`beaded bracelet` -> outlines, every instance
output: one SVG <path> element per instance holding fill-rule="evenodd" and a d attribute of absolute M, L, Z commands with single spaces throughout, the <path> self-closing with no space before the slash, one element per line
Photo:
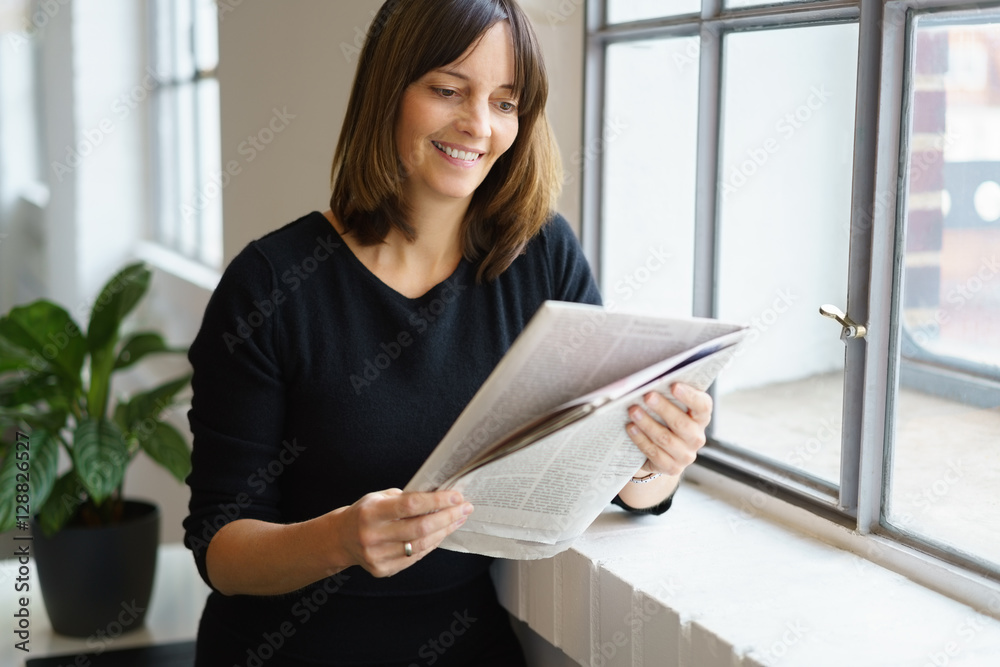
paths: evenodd
<path fill-rule="evenodd" d="M 638 484 L 647 483 L 660 477 L 663 473 L 650 473 L 650 474 L 641 478 L 637 478 L 633 477 L 629 482 Z"/>

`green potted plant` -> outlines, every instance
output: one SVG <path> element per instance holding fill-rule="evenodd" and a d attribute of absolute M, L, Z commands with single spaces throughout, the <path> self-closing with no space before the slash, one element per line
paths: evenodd
<path fill-rule="evenodd" d="M 125 398 L 111 400 L 112 378 L 150 355 L 185 353 L 167 345 L 160 333 L 144 331 L 122 336 L 122 324 L 148 291 L 152 273 L 141 263 L 126 267 L 104 286 L 93 306 L 84 332 L 65 309 L 44 299 L 13 308 L 0 321 L 0 531 L 14 530 L 23 538 L 30 523 L 33 539 L 16 542 L 34 555 L 43 596 L 54 630 L 68 635 L 88 636 L 119 623 L 122 630 L 141 627 L 152 586 L 159 535 L 159 509 L 151 504 L 122 497 L 124 474 L 140 450 L 182 482 L 190 471 L 190 449 L 182 434 L 159 417 L 190 383 L 190 374 Z M 69 468 L 59 475 L 60 449 L 68 456 Z"/>

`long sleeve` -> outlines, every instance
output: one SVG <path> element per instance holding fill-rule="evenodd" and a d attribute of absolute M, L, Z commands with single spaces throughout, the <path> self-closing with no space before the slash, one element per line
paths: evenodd
<path fill-rule="evenodd" d="M 275 275 L 265 258 L 251 245 L 229 266 L 208 305 L 200 331 L 190 349 L 189 358 L 194 369 L 192 384 L 194 394 L 188 420 L 194 437 L 192 471 L 187 481 L 191 491 L 188 516 L 184 522 L 186 544 L 193 552 L 200 574 L 210 586 L 205 563 L 208 544 L 218 529 L 239 518 L 279 521 L 279 485 L 267 482 L 281 461 L 285 396 L 277 350 L 280 309 L 266 305 L 274 291 Z"/>

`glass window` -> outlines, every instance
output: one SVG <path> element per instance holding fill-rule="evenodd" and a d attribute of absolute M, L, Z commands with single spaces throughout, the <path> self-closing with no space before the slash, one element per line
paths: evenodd
<path fill-rule="evenodd" d="M 699 12 L 701 8 L 701 0 L 608 0 L 607 7 L 608 23 L 621 23 L 640 20 L 695 13 Z"/>
<path fill-rule="evenodd" d="M 738 359 L 718 380 L 714 437 L 833 484 L 839 484 L 845 350 L 838 327 L 817 314 L 820 304 L 842 304 L 846 301 L 855 113 L 858 25 L 842 24 L 727 34 L 724 45 L 719 184 L 719 247 L 717 277 L 717 317 L 750 324 L 754 331 Z"/>
<path fill-rule="evenodd" d="M 698 116 L 698 38 L 687 38 L 621 43 L 608 47 L 604 134 L 586 147 L 581 163 L 603 153 L 605 194 L 603 200 L 602 291 L 608 304 L 627 311 L 683 316 L 692 314 L 695 187 Z"/>
<path fill-rule="evenodd" d="M 631 309 L 682 316 L 693 312 L 749 324 L 749 340 L 715 385 L 716 408 L 702 464 L 847 525 L 931 553 L 951 564 L 923 580 L 939 588 L 958 564 L 1000 581 L 1000 224 L 1000 8 L 964 8 L 959 0 L 886 0 L 883 15 L 861 2 L 729 0 L 684 13 L 681 3 L 607 0 L 608 23 L 589 32 L 588 66 L 604 96 L 599 123 L 590 117 L 582 169 L 598 168 L 586 183 L 584 241 L 597 252 L 605 301 Z M 827 303 L 846 311 L 868 332 L 844 345 L 841 326 L 819 314 Z M 662 269 L 650 249 L 663 247 L 671 262 Z M 904 561 L 913 555 L 906 548 L 893 553 Z"/>
<path fill-rule="evenodd" d="M 218 38 L 217 7 L 213 0 L 152 0 L 153 42 L 152 67 L 156 80 L 153 117 L 153 168 L 155 212 L 152 233 L 153 240 L 205 265 L 219 269 L 222 262 L 222 192 L 226 179 L 221 168 L 219 92 L 215 71 L 218 61 Z"/>
<path fill-rule="evenodd" d="M 978 17 L 973 25 L 939 16 L 917 18 L 911 39 L 912 57 L 907 185 L 902 256 L 902 294 L 898 312 L 900 385 L 896 396 L 886 520 L 891 526 L 974 556 L 1000 563 L 1000 452 L 1000 394 L 988 381 L 1000 379 L 1000 92 L 1000 14 L 991 20 Z"/>

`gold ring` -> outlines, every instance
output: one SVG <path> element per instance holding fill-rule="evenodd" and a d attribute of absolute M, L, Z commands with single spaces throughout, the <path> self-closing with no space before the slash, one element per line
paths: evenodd
<path fill-rule="evenodd" d="M 405 544 L 404 542 L 404 550 L 406 557 L 411 557 L 413 554 L 413 550 L 412 545 L 410 542 L 406 542 Z"/>

